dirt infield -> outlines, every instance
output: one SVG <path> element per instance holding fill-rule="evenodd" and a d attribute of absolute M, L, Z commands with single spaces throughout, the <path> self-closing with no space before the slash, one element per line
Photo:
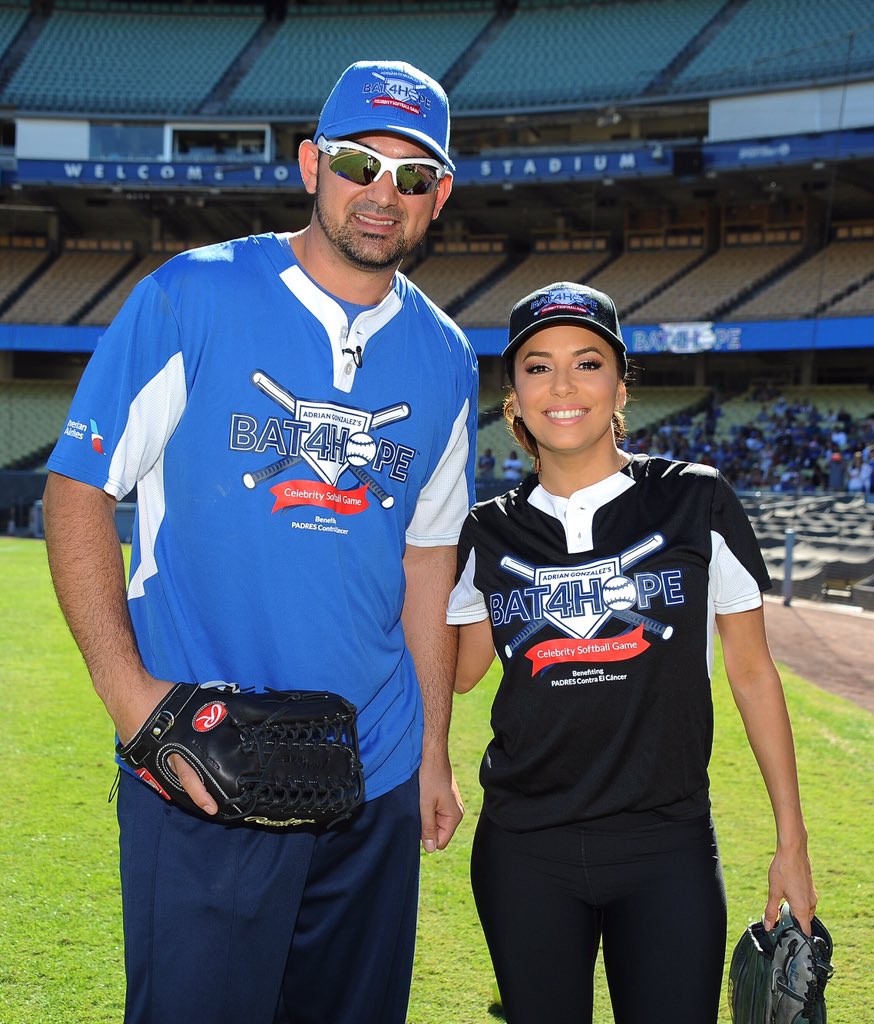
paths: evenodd
<path fill-rule="evenodd" d="M 765 618 L 769 643 L 773 657 L 810 682 L 853 701 L 874 714 L 874 613 L 824 603 L 793 599 L 789 607 L 785 607 L 782 598 L 765 596 Z"/>

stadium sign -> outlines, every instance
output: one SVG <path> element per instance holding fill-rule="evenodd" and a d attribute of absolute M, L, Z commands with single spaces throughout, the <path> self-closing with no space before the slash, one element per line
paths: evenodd
<path fill-rule="evenodd" d="M 455 184 L 512 184 L 601 179 L 635 176 L 668 176 L 672 171 L 671 153 L 660 147 L 643 147 L 599 152 L 554 152 L 550 154 L 527 154 L 523 152 L 512 155 L 481 158 L 461 158 L 456 161 Z"/>
<path fill-rule="evenodd" d="M 874 154 L 874 129 L 857 129 L 850 130 L 711 143 L 702 146 L 703 164 L 705 170 L 724 171 L 755 167 L 771 167 L 812 163 L 817 160 L 828 161 L 871 158 Z"/>
<path fill-rule="evenodd" d="M 119 187 L 228 188 L 250 187 L 303 188 L 297 164 L 278 164 L 248 163 L 244 165 L 228 163 L 212 163 L 120 161 L 95 161 L 20 159 L 11 178 L 21 184 L 35 184 L 105 186 Z"/>
<path fill-rule="evenodd" d="M 515 185 L 678 175 L 737 170 L 749 167 L 773 167 L 825 161 L 874 157 L 874 128 L 842 131 L 703 144 L 693 152 L 652 143 L 596 151 L 564 150 L 534 153 L 523 150 L 507 154 L 457 158 L 455 185 Z M 19 158 L 14 169 L 4 172 L 4 183 L 27 185 L 80 185 L 92 187 L 139 188 L 303 189 L 297 163 L 70 160 Z"/>
<path fill-rule="evenodd" d="M 800 351 L 858 348 L 871 348 L 874 337 L 874 317 L 831 317 L 820 319 L 772 321 L 674 323 L 625 326 L 622 331 L 630 355 L 653 356 L 675 354 L 703 357 L 708 352 Z M 92 352 L 106 327 L 77 325 L 45 325 L 0 323 L 0 351 Z M 470 328 L 466 332 L 478 356 L 499 356 L 506 343 L 506 327 Z"/>
<path fill-rule="evenodd" d="M 874 317 L 833 317 L 820 319 L 728 322 L 682 322 L 623 326 L 622 331 L 630 356 L 680 355 L 702 357 L 709 353 L 757 352 L 772 351 L 805 351 L 830 349 L 871 348 L 874 337 Z M 478 356 L 499 356 L 506 342 L 506 328 L 483 328 L 469 327 L 466 332 Z"/>
<path fill-rule="evenodd" d="M 303 188 L 297 164 L 245 163 L 206 163 L 143 161 L 50 160 L 20 158 L 10 180 L 25 185 L 71 185 L 124 187 L 219 188 Z M 455 185 L 535 183 L 671 174 L 671 162 L 666 150 L 642 148 L 600 153 L 558 152 L 547 155 L 528 155 L 523 153 L 497 158 L 461 158 L 456 163 Z"/>
<path fill-rule="evenodd" d="M 736 351 L 741 349 L 742 331 L 738 325 L 717 325 L 711 322 L 689 322 L 685 323 L 665 323 L 651 328 L 625 328 L 624 335 L 631 335 L 629 351 L 635 353 L 669 352 L 676 354 L 693 354 L 710 351 Z"/>

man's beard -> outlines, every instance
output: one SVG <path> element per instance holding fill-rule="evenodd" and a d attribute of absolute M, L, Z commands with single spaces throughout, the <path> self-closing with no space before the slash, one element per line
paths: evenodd
<path fill-rule="evenodd" d="M 362 234 L 354 229 L 348 222 L 341 223 L 330 216 L 321 203 L 320 192 L 317 187 L 315 198 L 315 214 L 322 231 L 335 248 L 354 266 L 361 270 L 376 271 L 397 267 L 406 256 L 416 248 L 424 236 L 427 227 L 415 238 L 407 238 L 404 230 L 407 221 L 400 221 L 401 231 L 396 238 L 388 239 L 383 236 Z"/>

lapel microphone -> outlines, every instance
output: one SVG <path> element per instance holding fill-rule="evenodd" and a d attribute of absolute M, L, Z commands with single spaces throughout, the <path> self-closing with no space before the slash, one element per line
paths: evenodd
<path fill-rule="evenodd" d="M 349 348 L 344 348 L 341 350 L 343 354 L 351 354 L 357 368 L 362 368 L 363 364 L 362 349 L 359 344 L 355 349 Z"/>

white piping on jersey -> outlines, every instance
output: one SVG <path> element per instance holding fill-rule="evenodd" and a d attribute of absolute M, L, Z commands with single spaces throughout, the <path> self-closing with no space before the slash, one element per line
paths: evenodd
<path fill-rule="evenodd" d="M 592 527 L 594 516 L 598 509 L 622 494 L 636 483 L 633 478 L 621 472 L 617 472 L 604 479 L 574 492 L 568 497 L 556 496 L 538 484 L 529 497 L 529 504 L 561 522 L 564 528 L 568 553 L 581 553 L 592 550 L 594 546 Z"/>
<path fill-rule="evenodd" d="M 356 376 L 356 364 L 351 352 L 342 350 L 359 347 L 362 355 L 371 336 L 393 319 L 402 310 L 402 301 L 393 289 L 375 308 L 363 310 L 349 326 L 346 314 L 342 307 L 308 277 L 296 263 L 279 274 L 280 278 L 287 287 L 322 325 L 330 342 L 333 359 L 333 388 L 347 393 L 351 391 Z M 350 345 L 350 336 L 355 344 Z"/>
<path fill-rule="evenodd" d="M 456 544 L 469 507 L 469 498 L 466 479 L 466 468 L 470 444 L 467 427 L 470 404 L 466 398 L 455 420 L 445 449 L 433 473 L 420 492 L 413 518 L 406 531 L 406 541 L 415 546 L 435 546 Z"/>
<path fill-rule="evenodd" d="M 130 582 L 129 597 L 143 597 L 145 580 L 156 574 L 155 543 L 165 512 L 164 479 L 164 450 L 181 418 L 187 403 L 187 393 L 183 355 L 177 352 L 139 392 L 130 404 L 127 423 L 113 453 L 104 490 L 120 500 L 136 486 L 138 490 L 138 526 L 141 561 Z"/>

